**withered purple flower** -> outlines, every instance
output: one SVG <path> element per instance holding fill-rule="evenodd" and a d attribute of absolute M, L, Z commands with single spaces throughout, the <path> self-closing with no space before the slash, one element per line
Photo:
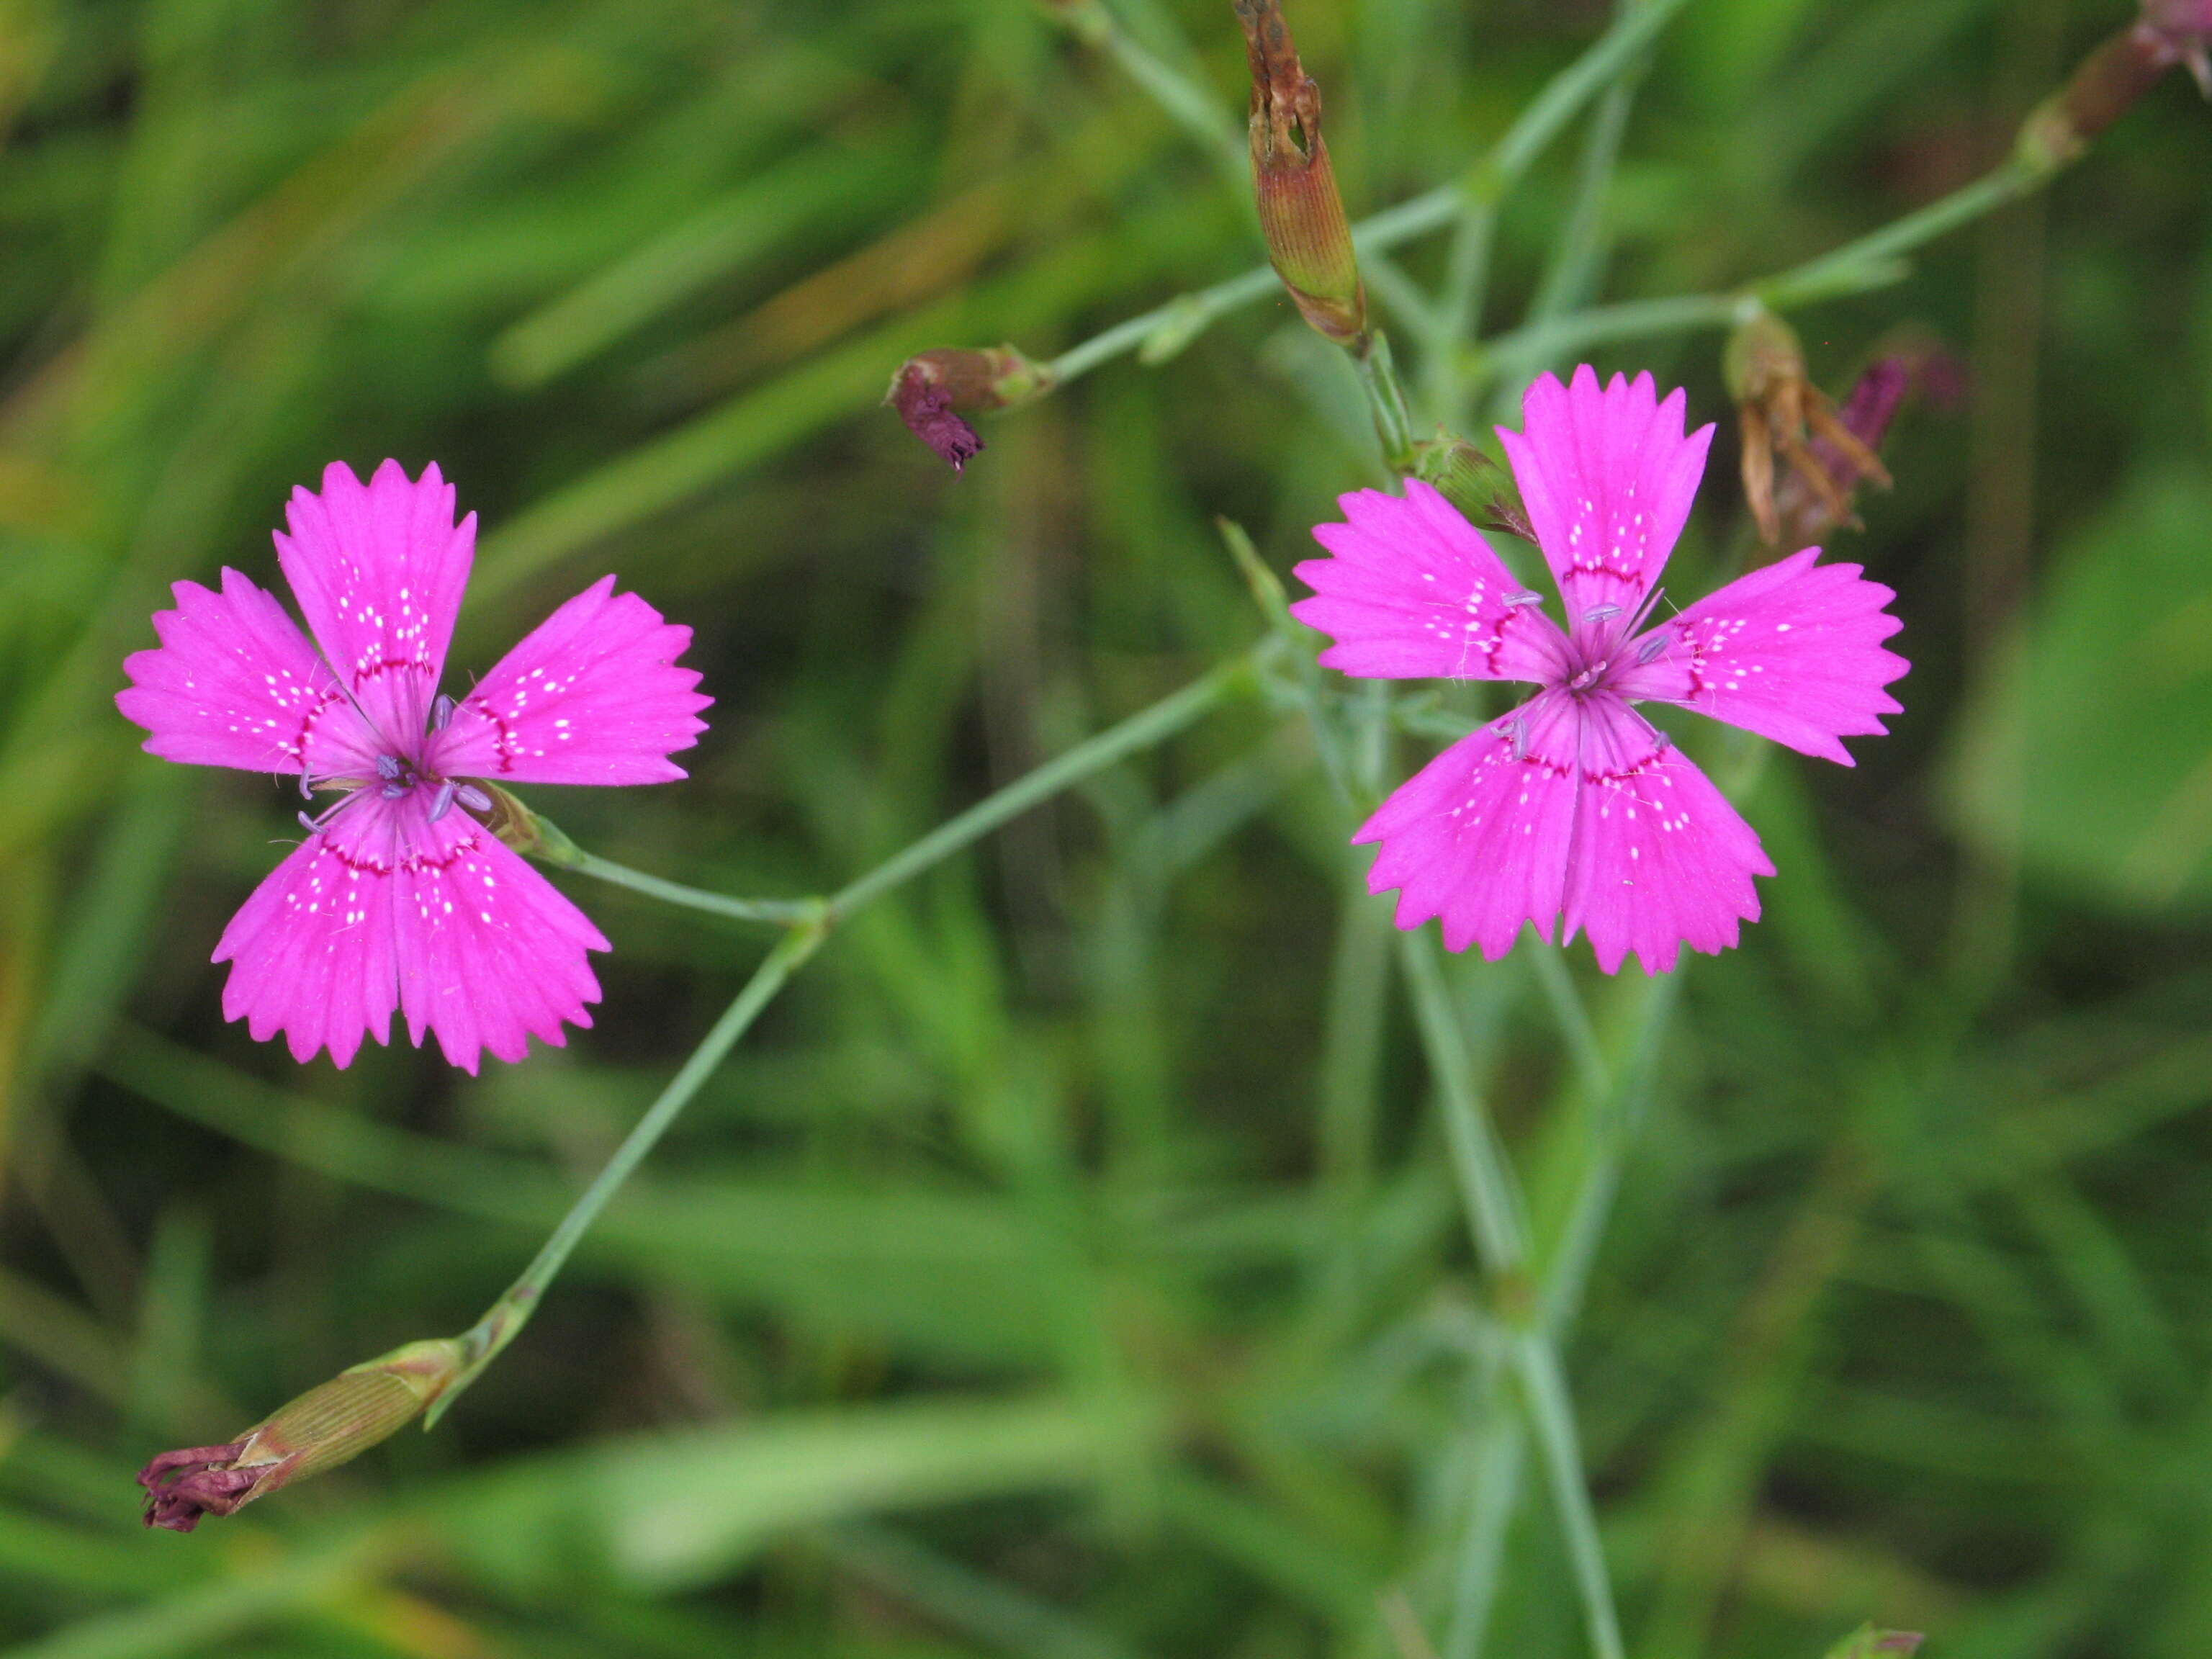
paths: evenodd
<path fill-rule="evenodd" d="M 230 1443 L 164 1452 L 153 1458 L 136 1476 L 147 1496 L 143 1516 L 146 1526 L 189 1533 L 204 1515 L 222 1517 L 288 1484 L 345 1462 L 386 1437 L 431 1406 L 463 1371 L 465 1357 L 459 1341 L 441 1339 L 411 1343 L 349 1370 L 304 1394 Z"/>
<path fill-rule="evenodd" d="M 985 447 L 983 440 L 957 411 L 998 410 L 1029 401 L 1050 389 L 1054 378 L 1048 368 L 1033 362 L 1010 345 L 984 349 L 938 349 L 919 353 L 899 367 L 885 398 L 911 431 L 957 473 Z"/>

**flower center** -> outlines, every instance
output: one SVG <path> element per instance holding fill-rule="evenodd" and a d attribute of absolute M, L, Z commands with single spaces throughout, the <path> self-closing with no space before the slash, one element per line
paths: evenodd
<path fill-rule="evenodd" d="M 386 753 L 377 757 L 375 766 L 377 775 L 382 781 L 380 793 L 387 799 L 400 799 L 426 780 L 413 763 L 404 757 Z"/>

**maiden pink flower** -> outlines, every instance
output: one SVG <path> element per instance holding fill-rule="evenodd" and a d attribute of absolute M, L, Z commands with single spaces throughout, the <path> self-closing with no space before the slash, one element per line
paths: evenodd
<path fill-rule="evenodd" d="M 1316 595 L 1291 607 L 1299 619 L 1334 639 L 1321 664 L 1361 677 L 1504 679 L 1536 684 L 1534 696 L 1449 747 L 1389 797 L 1352 839 L 1382 845 L 1368 880 L 1371 892 L 1400 890 L 1397 925 L 1410 929 L 1440 916 L 1447 947 L 1501 957 L 1528 922 L 1546 941 L 1584 932 L 1608 974 L 1632 951 L 1648 973 L 1670 970 L 1683 944 L 1708 953 L 1736 944 L 1740 922 L 1759 915 L 1752 878 L 1774 874 L 1754 833 L 1701 771 L 1632 707 L 1639 701 L 1670 702 L 1848 766 L 1840 737 L 1885 732 L 1879 717 L 1899 708 L 1881 689 L 1908 668 L 1880 644 L 1901 625 L 1883 608 L 1894 595 L 1847 564 L 1819 565 L 1812 548 L 1747 574 L 1656 627 L 1644 624 L 1661 597 L 1656 583 L 1690 510 L 1713 428 L 1683 435 L 1684 393 L 1658 402 L 1649 374 L 1601 386 L 1586 365 L 1566 387 L 1547 374 L 1526 394 L 1523 433 L 1499 432 L 1570 622 L 1563 633 L 1474 528 L 1430 486 L 1411 480 L 1402 498 L 1364 489 L 1340 498 L 1347 522 L 1317 526 L 1315 538 L 1334 556 L 1296 567 Z"/>
<path fill-rule="evenodd" d="M 154 616 L 161 646 L 129 657 L 120 711 L 151 732 L 144 749 L 169 760 L 300 776 L 302 793 L 332 787 L 345 793 L 318 816 L 300 815 L 308 836 L 252 894 L 221 937 L 212 960 L 233 963 L 222 1007 L 263 1041 L 281 1029 L 302 1063 L 326 1047 L 335 1065 L 347 1066 L 368 1033 L 386 1042 L 391 1015 L 404 1012 L 413 1042 L 434 1031 L 447 1060 L 474 1073 L 482 1049 L 510 1062 L 523 1058 L 530 1035 L 559 1047 L 564 1022 L 589 1027 L 585 1005 L 600 995 L 586 951 L 611 948 L 588 919 L 479 821 L 492 798 L 470 780 L 558 784 L 649 784 L 684 776 L 666 757 L 704 730 L 696 672 L 673 665 L 691 636 L 607 577 L 565 603 L 458 701 L 437 690 L 472 559 L 476 515 L 454 522 L 454 494 L 433 464 L 415 482 L 387 459 L 365 487 L 342 462 L 326 468 L 320 495 L 295 489 L 275 545 L 313 642 L 271 594 L 227 568 L 218 592 L 186 580 L 173 586 L 179 608 Z"/>

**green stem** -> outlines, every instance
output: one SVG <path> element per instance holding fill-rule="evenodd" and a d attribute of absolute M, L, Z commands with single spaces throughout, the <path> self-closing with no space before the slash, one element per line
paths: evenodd
<path fill-rule="evenodd" d="M 1512 1283 L 1527 1267 L 1529 1232 L 1506 1161 L 1477 1089 L 1471 1061 L 1432 940 L 1425 931 L 1409 931 L 1400 934 L 1401 963 L 1412 994 L 1424 1052 L 1433 1073 L 1456 1174 L 1479 1256 L 1486 1273 L 1509 1298 L 1517 1294 Z"/>
<path fill-rule="evenodd" d="M 571 846 L 541 854 L 543 861 L 679 906 L 750 922 L 790 927 L 805 920 L 818 904 L 811 900 L 768 900 L 736 897 L 678 884 L 629 868 Z"/>
<path fill-rule="evenodd" d="M 470 1355 L 465 1369 L 425 1415 L 428 1427 L 519 1334 L 584 1235 L 728 1053 L 793 975 L 821 946 L 832 927 L 866 904 L 927 870 L 1030 807 L 1091 774 L 1175 735 L 1236 690 L 1250 686 L 1260 667 L 1282 647 L 1273 634 L 1258 647 L 989 796 L 826 900 L 728 902 L 749 907 L 748 920 L 782 919 L 787 910 L 791 927 L 567 1214 L 524 1272 L 461 1339 Z M 599 861 L 556 834 L 545 838 L 550 862 L 613 878 L 659 896 L 714 897 Z M 698 905 L 732 915 L 727 905 Z"/>
<path fill-rule="evenodd" d="M 1564 1042 L 1593 1097 L 1602 1099 L 1610 1091 L 1609 1068 L 1588 1011 L 1566 964 L 1565 948 L 1541 945 L 1530 954 L 1533 969 L 1559 1027 Z"/>
<path fill-rule="evenodd" d="M 1254 651 L 1219 666 L 1188 686 L 1117 726 L 1091 738 L 987 798 L 842 889 L 826 901 L 831 918 L 838 921 L 1085 776 L 1175 735 L 1235 692 L 1252 685 L 1259 665 L 1279 648 L 1272 636 Z"/>
<path fill-rule="evenodd" d="M 1463 179 L 1458 190 L 1462 199 L 1458 228 L 1449 257 L 1445 291 L 1438 304 L 1439 333 L 1430 341 L 1429 368 L 1438 400 L 1435 412 L 1448 421 L 1455 419 L 1462 379 L 1456 364 L 1462 343 L 1477 335 L 1498 207 L 1504 196 L 1590 98 L 1632 70 L 1644 50 L 1686 0 L 1648 0 L 1624 11 L 1600 39 L 1547 84 Z"/>
<path fill-rule="evenodd" d="M 2047 183 L 2058 168 L 2015 157 L 1944 198 L 1839 248 L 1729 293 L 1672 296 L 1595 308 L 1529 324 L 1492 340 L 1482 357 L 1485 377 L 1505 380 L 1593 345 L 1698 329 L 1730 327 L 1756 305 L 1779 312 L 1890 285 L 1907 271 L 1899 256 Z M 1060 383 L 1155 342 L 1152 361 L 1172 355 L 1222 314 L 1276 293 L 1279 284 L 1272 267 L 1261 266 L 1208 288 L 1177 297 L 1073 348 L 1049 365 Z M 1466 216 L 1469 186 L 1454 184 L 1430 191 L 1365 220 L 1352 228 L 1355 248 L 1389 249 Z M 1655 0 L 1626 18 L 1559 77 L 1577 76 L 1601 52 L 1609 62 L 1619 37 L 1633 24 L 1655 30 L 1684 0 Z M 1468 324 L 1449 325 L 1449 305 L 1439 302 L 1436 327 L 1425 343 L 1432 362 L 1445 347 L 1455 356 Z M 1639 46 L 1645 38 L 1640 30 L 1630 38 Z"/>
<path fill-rule="evenodd" d="M 1401 934 L 1401 954 L 1425 1056 L 1431 1068 L 1477 1253 L 1495 1286 L 1502 1317 L 1511 1328 L 1510 1355 L 1544 1461 L 1581 1598 L 1593 1659 L 1620 1659 L 1624 1651 L 1569 1398 L 1554 1345 L 1528 1278 L 1529 1234 L 1509 1164 L 1475 1086 L 1472 1067 L 1433 943 L 1424 933 Z"/>
<path fill-rule="evenodd" d="M 1358 340 L 1350 352 L 1358 370 L 1386 466 L 1401 477 L 1411 471 L 1415 462 L 1412 422 L 1404 392 L 1399 382 L 1387 337 L 1379 330 L 1372 330 Z"/>
<path fill-rule="evenodd" d="M 1686 0 L 1652 0 L 1616 24 L 1551 82 L 1478 167 L 1516 178 L 1576 110 L 1646 43 Z M 1194 337 L 1221 314 L 1279 292 L 1279 280 L 1271 265 L 1262 265 L 1217 284 L 1177 297 L 1115 326 L 1063 353 L 1048 364 L 1056 385 L 1071 380 L 1114 359 L 1155 343 L 1148 355 L 1158 362 Z M 1463 182 L 1439 186 L 1363 221 L 1352 230 L 1356 251 L 1388 250 L 1458 219 L 1468 198 L 1468 185 Z"/>
<path fill-rule="evenodd" d="M 1216 95 L 1152 52 L 1133 37 L 1101 0 L 1079 0 L 1078 4 L 1048 6 L 1044 9 L 1081 40 L 1112 57 L 1131 80 L 1199 144 L 1208 158 L 1220 167 L 1239 194 L 1249 200 L 1250 193 L 1249 157 L 1243 137 L 1231 125 Z"/>
<path fill-rule="evenodd" d="M 1900 256 L 2047 183 L 2055 170 L 2014 158 L 1954 192 L 1873 233 L 1795 267 L 1748 283 L 1735 293 L 1671 296 L 1598 307 L 1530 323 L 1491 341 L 1485 354 L 1487 368 L 1504 383 L 1534 372 L 1545 364 L 1594 345 L 1698 329 L 1732 327 L 1760 307 L 1773 310 L 1792 309 L 1889 285 L 1907 274 Z"/>
<path fill-rule="evenodd" d="M 798 969 L 818 949 L 829 932 L 829 915 L 818 907 L 813 918 L 785 934 L 564 1218 L 523 1273 L 461 1339 L 469 1357 L 462 1371 L 426 1413 L 425 1427 L 433 1426 L 452 1403 L 519 1334 L 586 1232 L 728 1053 Z"/>
<path fill-rule="evenodd" d="M 1477 1433 L 1469 1514 L 1454 1589 L 1451 1618 L 1447 1628 L 1443 1659 L 1478 1659 L 1498 1595 L 1508 1530 L 1517 1508 L 1528 1436 L 1520 1416 L 1495 1409 L 1496 1377 L 1486 1375 L 1477 1386 L 1484 1406 Z"/>
<path fill-rule="evenodd" d="M 1594 1509 L 1589 1498 L 1572 1405 L 1553 1345 L 1541 1333 L 1522 1332 L 1513 1342 L 1513 1357 L 1557 1504 L 1562 1540 L 1567 1549 L 1584 1610 L 1593 1659 L 1623 1659 L 1625 1651 Z"/>
<path fill-rule="evenodd" d="M 1743 291 L 1773 310 L 1790 308 L 1878 285 L 1902 275 L 1899 257 L 2042 185 L 2056 174 L 2057 167 L 2014 156 L 1957 191 L 1878 230 L 1782 273 L 1746 285 Z"/>

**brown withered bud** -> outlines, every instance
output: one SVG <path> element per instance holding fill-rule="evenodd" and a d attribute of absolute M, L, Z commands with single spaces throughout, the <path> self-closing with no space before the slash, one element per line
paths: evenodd
<path fill-rule="evenodd" d="M 2138 21 L 2105 40 L 2078 66 L 2065 85 L 2038 106 L 2023 122 L 2014 151 L 2021 161 L 2041 171 L 2053 171 L 2075 161 L 2092 140 L 2120 118 L 2176 64 L 2186 64 L 2205 96 L 2212 98 L 2212 0 L 2142 0 Z"/>
<path fill-rule="evenodd" d="M 1966 367 L 1954 354 L 1928 341 L 1907 337 L 1884 350 L 1867 365 L 1836 410 L 1837 421 L 1869 451 L 1878 453 L 1889 426 L 1909 399 L 1923 396 L 1937 409 L 1952 409 L 1963 400 L 1966 386 Z M 1793 471 L 1777 483 L 1773 495 L 1785 543 L 1793 548 L 1812 544 L 1838 523 L 1825 499 Z M 1848 503 L 1866 475 L 1848 454 L 1826 437 L 1815 434 L 1805 447 L 1817 470 L 1835 485 Z"/>
<path fill-rule="evenodd" d="M 1826 441 L 1850 469 L 1852 483 L 1863 477 L 1887 489 L 1892 482 L 1878 457 L 1836 417 L 1827 398 L 1807 377 L 1803 356 L 1794 332 L 1779 319 L 1762 310 L 1739 326 L 1729 341 L 1723 362 L 1728 386 L 1738 406 L 1742 443 L 1741 475 L 1746 495 L 1764 543 L 1777 546 L 1782 538 L 1782 524 L 1775 497 L 1775 453 L 1779 453 L 1835 522 L 1853 522 L 1846 485 L 1821 465 L 1807 447 L 1808 432 Z"/>
<path fill-rule="evenodd" d="M 1472 444 L 1439 427 L 1434 438 L 1413 445 L 1413 466 L 1409 475 L 1431 485 L 1466 518 L 1480 528 L 1502 532 L 1534 544 L 1536 539 L 1510 474 Z"/>
<path fill-rule="evenodd" d="M 909 429 L 958 473 L 984 447 L 983 441 L 956 410 L 991 410 L 1028 402 L 1050 390 L 1054 380 L 1048 367 L 1034 362 L 1010 345 L 984 349 L 938 349 L 922 352 L 905 362 L 894 376 L 884 401 L 895 408 Z"/>
<path fill-rule="evenodd" d="M 1234 0 L 1234 8 L 1246 38 L 1252 81 L 1248 126 L 1252 173 L 1261 228 L 1271 262 L 1304 318 L 1317 331 L 1339 345 L 1352 345 L 1365 331 L 1364 296 L 1347 221 L 1322 139 L 1319 88 L 1305 74 L 1278 0 Z"/>
<path fill-rule="evenodd" d="M 347 1370 L 297 1398 L 230 1443 L 165 1452 L 150 1460 L 136 1478 L 146 1493 L 145 1525 L 190 1533 L 204 1514 L 222 1517 L 284 1486 L 343 1463 L 385 1439 L 428 1407 L 461 1371 L 462 1346 L 451 1340 L 415 1342 Z"/>

